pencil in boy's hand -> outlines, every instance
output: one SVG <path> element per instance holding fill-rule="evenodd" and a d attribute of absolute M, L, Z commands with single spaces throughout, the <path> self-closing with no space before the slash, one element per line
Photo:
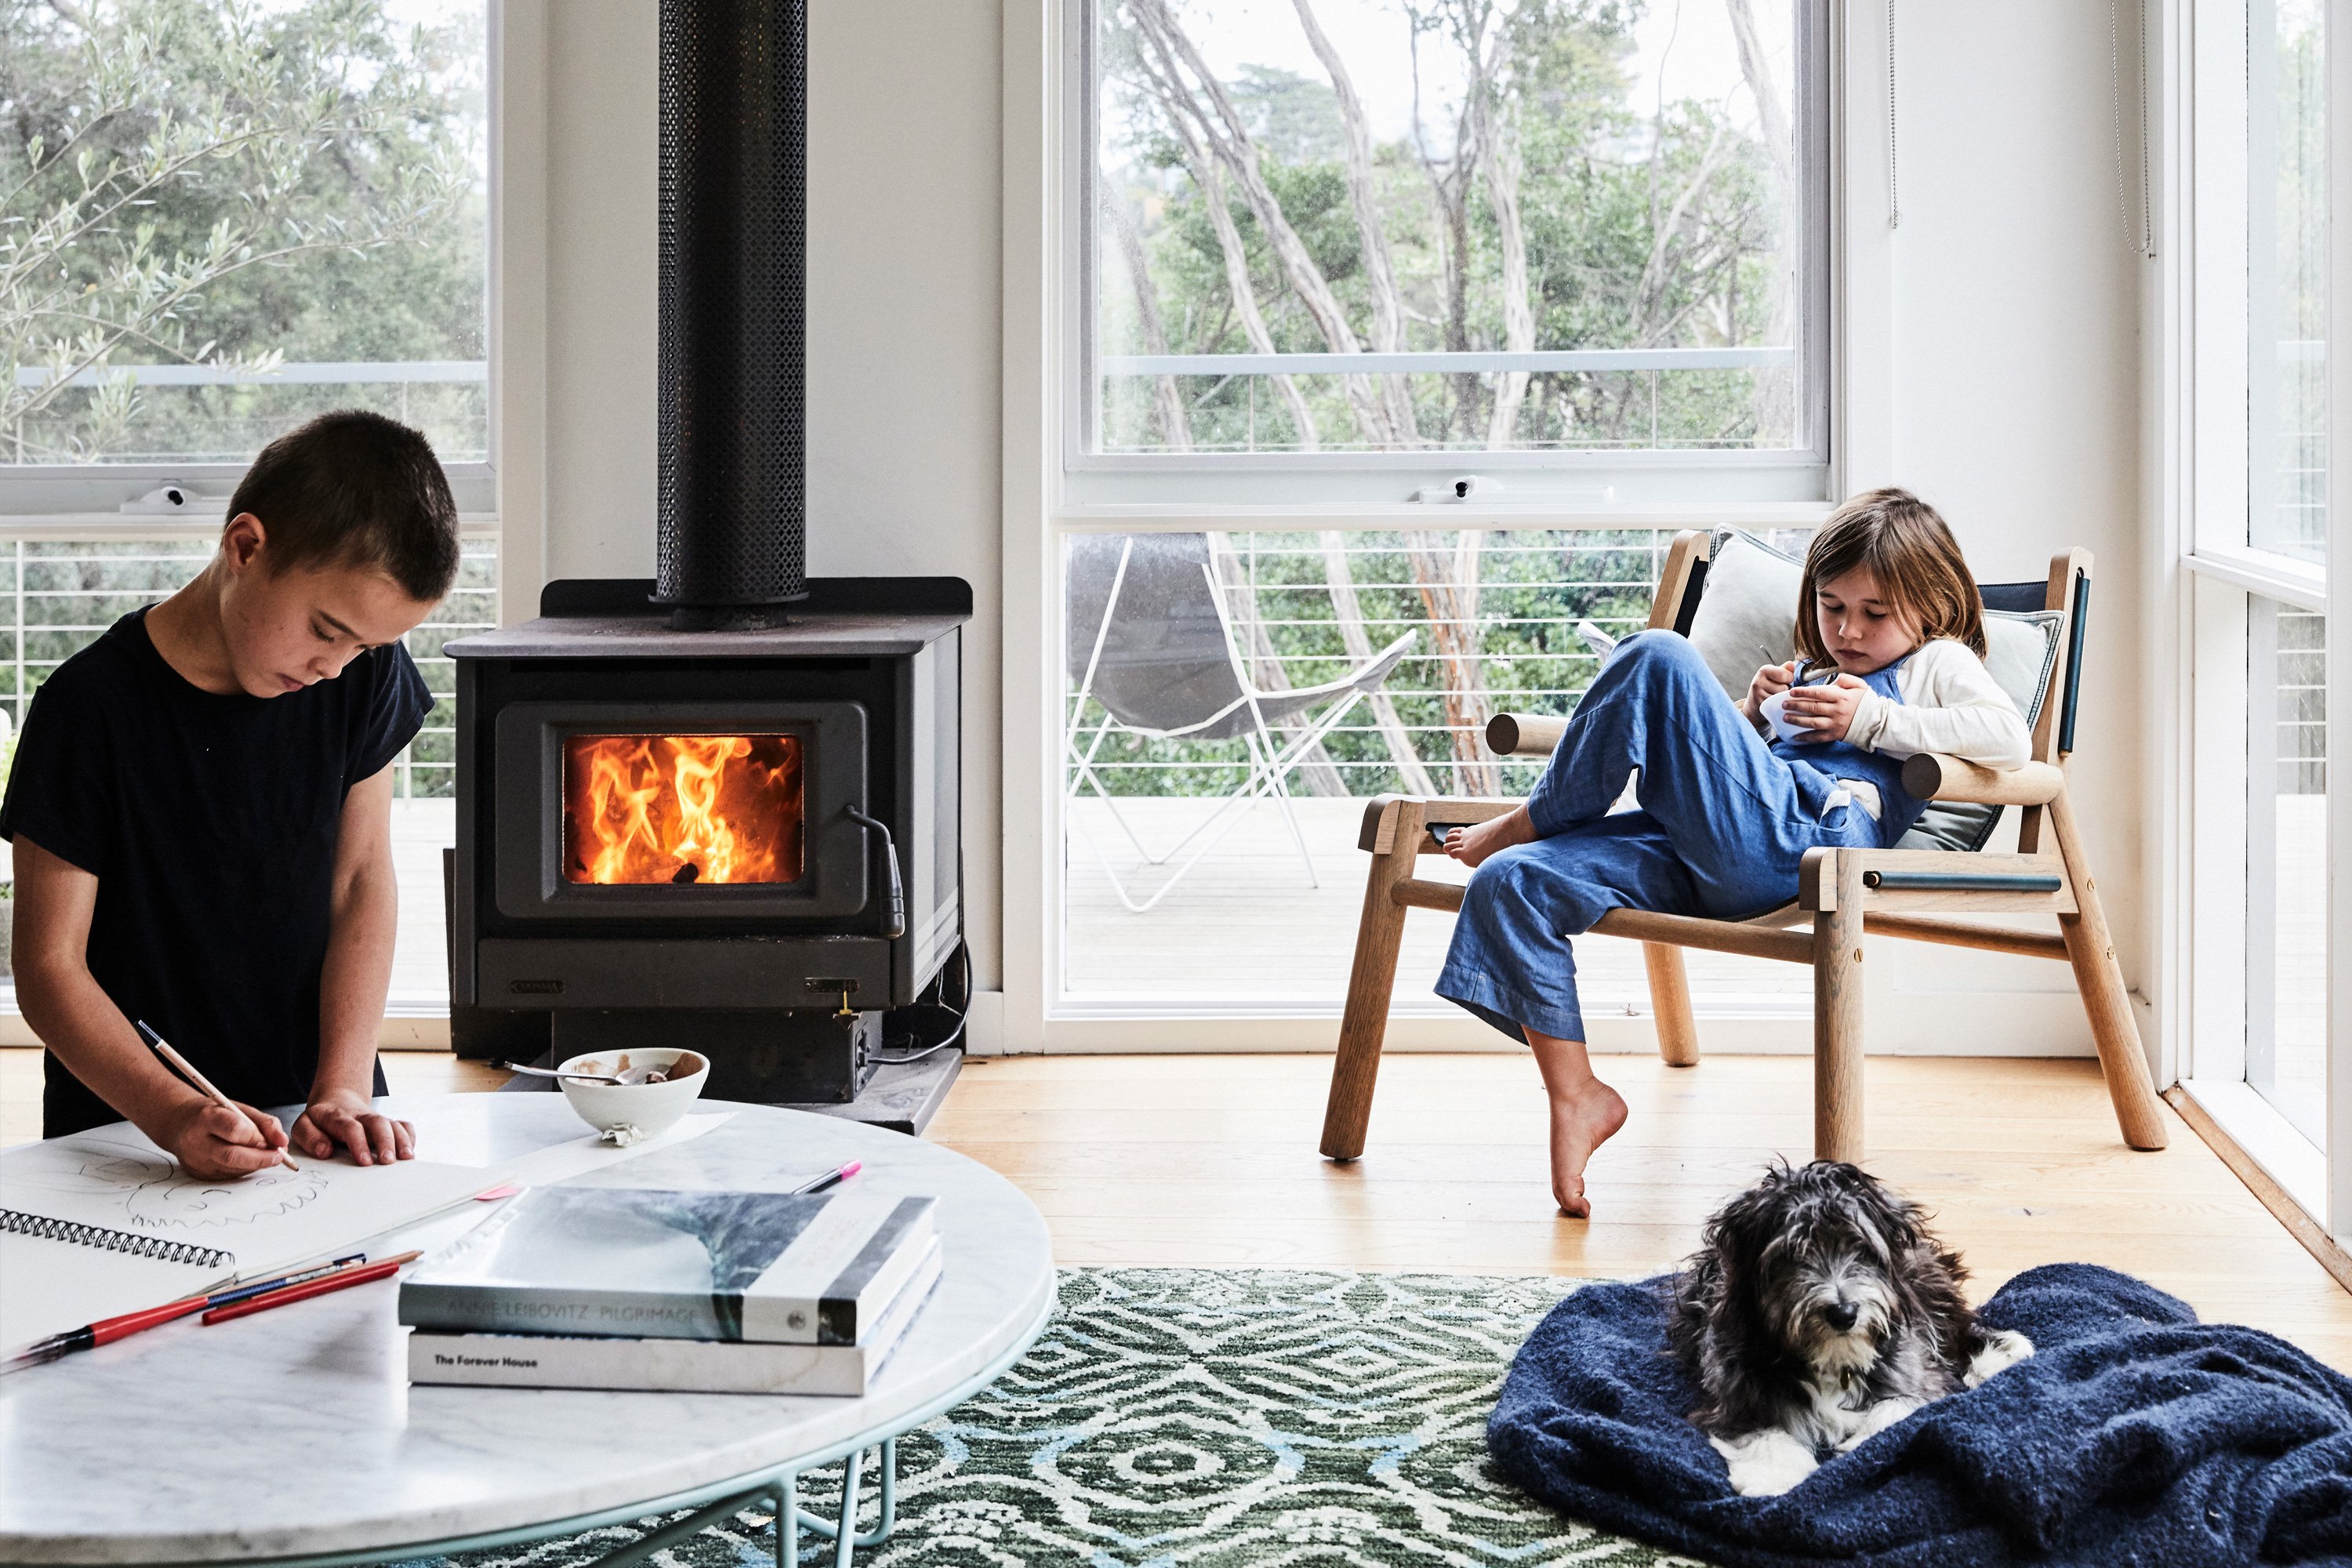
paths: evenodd
<path fill-rule="evenodd" d="M 421 1250 L 414 1250 L 378 1261 L 349 1268 L 205 1311 L 200 1321 L 205 1326 L 232 1320 L 299 1300 L 390 1277 L 421 1256 Z"/>
<path fill-rule="evenodd" d="M 134 1027 L 156 1055 L 194 1088 L 224 1108 L 244 1117 L 245 1112 L 142 1020 L 133 1019 Z M 299 1172 L 285 1150 L 278 1150 L 279 1161 L 290 1171 Z M 257 1133 L 261 1131 L 258 1124 L 253 1124 Z"/>

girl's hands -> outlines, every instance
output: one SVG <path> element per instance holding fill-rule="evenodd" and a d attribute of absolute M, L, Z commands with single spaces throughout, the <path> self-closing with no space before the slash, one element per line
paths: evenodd
<path fill-rule="evenodd" d="M 1781 711 L 1789 724 L 1811 731 L 1800 739 L 1800 743 L 1825 742 L 1844 740 L 1868 687 L 1864 681 L 1850 674 L 1841 674 L 1831 683 L 1801 687 L 1791 691 Z"/>
<path fill-rule="evenodd" d="M 1757 672 L 1742 708 L 1752 723 L 1760 721 L 1760 705 L 1776 693 L 1787 689 L 1793 684 L 1797 663 L 1792 659 L 1783 664 L 1763 666 Z"/>

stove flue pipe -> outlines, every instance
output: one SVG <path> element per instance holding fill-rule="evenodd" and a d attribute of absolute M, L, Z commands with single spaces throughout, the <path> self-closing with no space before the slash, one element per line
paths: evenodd
<path fill-rule="evenodd" d="M 672 606 L 671 624 L 682 629 L 754 628 L 783 624 L 786 604 L 805 597 L 803 374 L 806 0 L 663 0 L 660 12 L 659 495 L 656 603 Z"/>

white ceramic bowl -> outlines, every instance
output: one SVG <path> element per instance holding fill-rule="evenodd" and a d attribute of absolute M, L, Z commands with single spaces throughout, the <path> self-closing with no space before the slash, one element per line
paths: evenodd
<path fill-rule="evenodd" d="M 654 1084 L 610 1085 L 563 1079 L 558 1084 L 576 1114 L 599 1132 L 629 1124 L 650 1137 L 676 1124 L 697 1100 L 709 1076 L 708 1059 L 688 1049 L 635 1048 L 579 1056 L 560 1063 L 559 1071 L 615 1076 L 632 1068 L 667 1067 L 680 1074 Z"/>

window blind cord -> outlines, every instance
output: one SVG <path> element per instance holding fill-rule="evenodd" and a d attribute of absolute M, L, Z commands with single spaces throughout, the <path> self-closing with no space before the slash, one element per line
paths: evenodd
<path fill-rule="evenodd" d="M 1887 81 L 1887 138 L 1889 212 L 1888 226 L 1890 230 L 1900 227 L 1899 184 L 1897 171 L 1897 142 L 1895 10 L 1895 0 L 1885 0 L 1885 16 Z"/>
<path fill-rule="evenodd" d="M 2142 256 L 2152 260 L 2156 254 L 2153 227 L 2151 161 L 2149 156 L 2147 39 L 2148 26 L 2145 0 L 2141 0 L 2138 22 L 2138 85 L 2137 122 L 2139 137 L 2142 235 Z"/>
<path fill-rule="evenodd" d="M 2130 201 L 2130 183 L 2125 165 L 2124 109 L 2120 78 L 2120 0 L 2109 0 L 2111 33 L 2110 65 L 2111 95 L 2114 101 L 2114 140 L 2118 209 L 2125 234 L 2138 256 L 2147 260 L 2154 258 L 2147 110 L 2147 79 L 2146 16 L 2142 13 L 2138 33 L 2138 126 L 2140 188 L 2140 222 L 2135 226 Z"/>

